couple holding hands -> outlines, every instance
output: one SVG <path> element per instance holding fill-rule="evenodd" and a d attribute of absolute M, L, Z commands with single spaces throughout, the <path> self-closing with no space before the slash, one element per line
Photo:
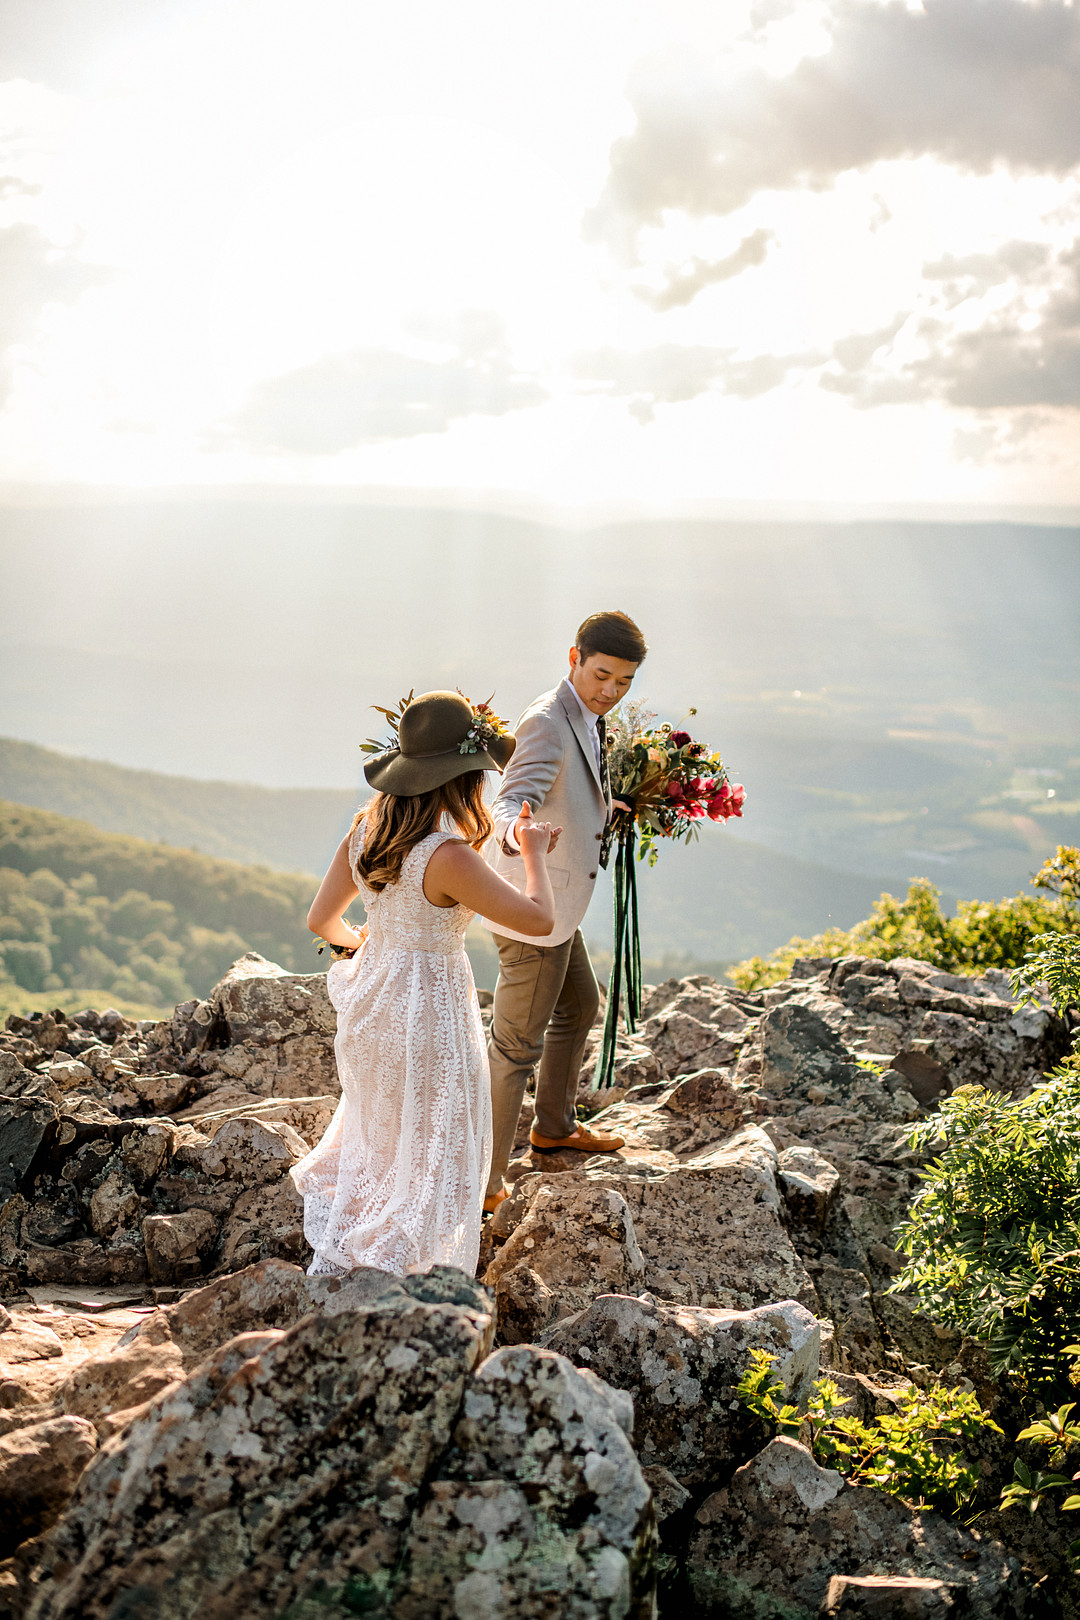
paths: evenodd
<path fill-rule="evenodd" d="M 475 1272 L 482 1218 L 506 1196 L 504 1182 L 528 1078 L 536 1070 L 533 1151 L 615 1152 L 623 1140 L 576 1123 L 575 1100 L 584 1046 L 598 1009 L 598 987 L 580 930 L 605 855 L 612 812 L 604 718 L 626 693 L 648 649 L 636 625 L 622 612 L 603 612 L 588 617 L 577 633 L 565 679 L 527 708 L 511 736 L 491 712 L 447 691 L 413 698 L 400 717 L 397 745 L 372 757 L 364 772 L 374 791 L 337 851 L 308 914 L 309 928 L 352 956 L 333 962 L 327 988 L 338 1018 L 335 1051 L 343 1095 L 322 1141 L 291 1172 L 305 1203 L 304 1226 L 315 1255 L 309 1271 L 339 1273 L 367 1265 L 400 1275 L 444 1264 Z M 490 1039 L 486 1044 L 464 934 L 474 914 L 491 930 L 500 958 Z M 341 916 L 359 893 L 368 913 L 364 930 L 352 929 Z M 501 771 L 498 793 L 490 810 L 483 797 L 486 771 Z"/>

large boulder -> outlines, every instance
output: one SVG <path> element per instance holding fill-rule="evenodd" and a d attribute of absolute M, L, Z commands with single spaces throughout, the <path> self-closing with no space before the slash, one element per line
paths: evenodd
<path fill-rule="evenodd" d="M 539 1339 L 551 1320 L 581 1308 L 600 1293 L 626 1290 L 641 1285 L 645 1268 L 626 1201 L 617 1188 L 596 1186 L 567 1176 L 547 1185 L 539 1181 L 532 1185 L 524 1215 L 485 1273 L 485 1282 L 495 1287 L 500 1337 L 505 1344 Z"/>
<path fill-rule="evenodd" d="M 747 1312 L 725 1311 L 609 1295 L 595 1300 L 587 1309 L 556 1326 L 547 1345 L 634 1397 L 634 1445 L 644 1467 L 665 1467 L 683 1487 L 700 1487 L 716 1480 L 733 1460 L 745 1459 L 753 1427 L 737 1398 L 737 1383 L 750 1364 L 751 1350 L 762 1349 L 775 1356 L 774 1372 L 793 1402 L 804 1400 L 819 1369 L 821 1330 L 816 1318 L 799 1303 L 788 1301 Z"/>
<path fill-rule="evenodd" d="M 135 1412 L 125 1429 L 103 1445 L 63 1520 L 44 1545 L 29 1612 L 37 1620 L 115 1620 L 119 1612 L 204 1620 L 263 1615 L 350 1614 L 451 1617 L 489 1612 L 568 1613 L 604 1620 L 651 1613 L 654 1535 L 650 1496 L 624 1430 L 630 1420 L 624 1398 L 559 1357 L 527 1345 L 487 1358 L 493 1323 L 487 1294 L 459 1273 L 445 1270 L 410 1279 L 310 1279 L 313 1293 L 337 1308 L 318 1308 L 291 1327 L 231 1338 L 174 1388 Z M 221 1291 L 188 1318 L 221 1331 L 239 1321 L 260 1294 L 287 1316 L 302 1303 L 292 1277 L 267 1267 L 249 1277 L 247 1305 Z"/>
<path fill-rule="evenodd" d="M 647 1620 L 653 1613 L 654 1522 L 650 1494 L 624 1428 L 630 1415 L 600 1381 L 578 1373 L 565 1358 L 531 1346 L 502 1349 L 489 1357 L 466 1387 L 463 1409 L 444 1463 L 410 1529 L 400 1579 L 390 1609 L 396 1620 L 456 1620 L 463 1616 L 529 1615 L 574 1616 L 576 1620 Z"/>
<path fill-rule="evenodd" d="M 720 1142 L 714 1149 L 682 1161 L 658 1156 L 648 1165 L 594 1157 L 580 1173 L 591 1184 L 616 1188 L 628 1206 L 644 1264 L 643 1288 L 668 1301 L 733 1310 L 745 1310 L 780 1299 L 796 1299 L 813 1311 L 819 1304 L 814 1286 L 786 1230 L 776 1176 L 778 1154 L 766 1134 L 752 1126 Z"/>
<path fill-rule="evenodd" d="M 210 993 L 210 1005 L 214 1016 L 226 1026 L 229 1045 L 250 1042 L 260 1047 L 279 1044 L 289 1039 L 317 1034 L 334 1037 L 337 1019 L 327 995 L 325 974 L 298 975 L 289 972 L 252 951 L 237 960 Z"/>
<path fill-rule="evenodd" d="M 781 1437 L 736 1472 L 728 1486 L 710 1496 L 699 1510 L 686 1566 L 690 1587 L 702 1616 L 754 1615 L 755 1620 L 815 1620 L 834 1575 L 913 1576 L 958 1583 L 965 1589 L 969 1613 L 978 1620 L 1016 1620 L 1033 1611 L 1033 1584 L 999 1543 L 985 1541 L 934 1513 L 914 1511 L 897 1498 L 873 1489 L 848 1485 L 839 1473 L 819 1467 L 805 1446 Z"/>

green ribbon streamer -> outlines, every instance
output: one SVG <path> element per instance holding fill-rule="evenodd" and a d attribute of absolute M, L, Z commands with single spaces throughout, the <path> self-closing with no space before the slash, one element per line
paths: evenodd
<path fill-rule="evenodd" d="M 594 1090 L 612 1086 L 618 1029 L 618 1017 L 625 987 L 625 1027 L 628 1034 L 634 1034 L 641 1013 L 642 985 L 639 922 L 636 877 L 636 824 L 633 815 L 622 815 L 618 832 L 613 886 L 614 902 L 614 951 L 608 986 L 603 1039 L 593 1079 Z"/>

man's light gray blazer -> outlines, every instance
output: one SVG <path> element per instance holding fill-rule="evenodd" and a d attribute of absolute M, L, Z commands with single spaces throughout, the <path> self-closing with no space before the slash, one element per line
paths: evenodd
<path fill-rule="evenodd" d="M 571 938 L 579 927 L 596 887 L 602 833 L 610 813 L 610 800 L 605 798 L 590 731 L 567 680 L 556 689 L 536 699 L 516 724 L 516 749 L 501 779 L 498 796 L 492 808 L 496 831 L 488 847 L 490 864 L 524 893 L 525 875 L 520 855 L 507 852 L 503 842 L 527 798 L 536 818 L 563 828 L 559 842 L 547 861 L 554 896 L 556 920 L 552 934 L 542 937 L 522 935 L 484 920 L 486 927 L 505 937 L 541 946 L 556 946 Z"/>

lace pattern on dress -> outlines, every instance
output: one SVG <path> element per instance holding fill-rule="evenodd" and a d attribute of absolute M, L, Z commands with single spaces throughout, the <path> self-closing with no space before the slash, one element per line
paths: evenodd
<path fill-rule="evenodd" d="M 418 843 L 405 859 L 399 880 L 378 894 L 364 886 L 355 867 L 365 831 L 361 822 L 349 843 L 350 864 L 367 906 L 369 932 L 365 945 L 353 958 L 330 966 L 327 991 L 337 1014 L 336 1059 L 343 1092 L 332 1122 L 318 1145 L 291 1172 L 304 1199 L 304 1231 L 316 1254 L 308 1272 L 342 1272 L 364 1265 L 402 1275 L 445 1263 L 474 1274 L 478 1256 L 483 1196 L 491 1155 L 491 1109 L 486 1047 L 472 972 L 464 947 L 465 930 L 474 913 L 462 906 L 435 908 L 422 893 L 425 870 L 434 850 L 456 833 L 437 831 Z"/>

